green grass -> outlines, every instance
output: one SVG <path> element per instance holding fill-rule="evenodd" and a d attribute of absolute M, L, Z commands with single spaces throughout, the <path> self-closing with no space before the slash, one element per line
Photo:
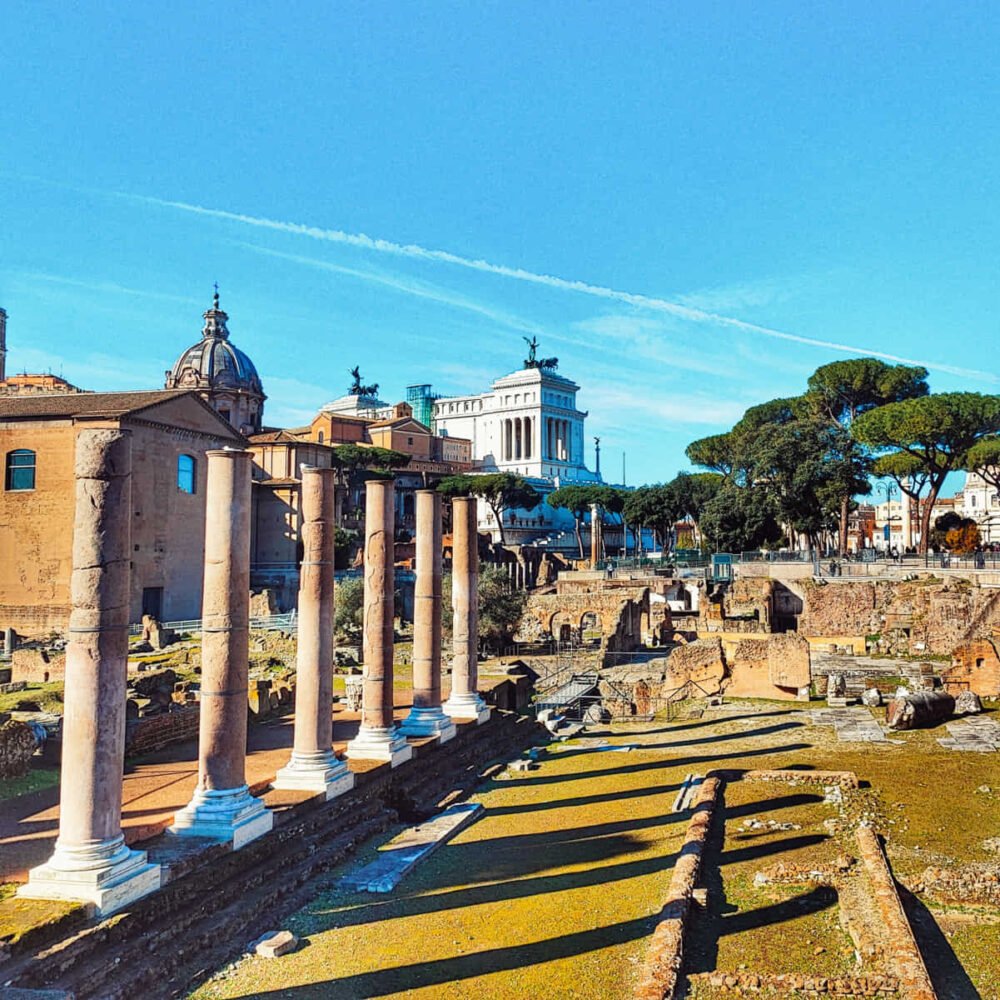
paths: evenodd
<path fill-rule="evenodd" d="M 16 706 L 22 702 L 29 701 L 37 702 L 42 710 L 61 714 L 63 709 L 63 694 L 64 686 L 63 681 L 56 682 L 28 684 L 24 690 L 0 695 L 0 712 L 8 712 L 16 710 Z"/>
<path fill-rule="evenodd" d="M 58 768 L 50 767 L 34 767 L 23 777 L 7 779 L 0 781 L 0 801 L 8 800 L 58 785 L 60 773 Z"/>

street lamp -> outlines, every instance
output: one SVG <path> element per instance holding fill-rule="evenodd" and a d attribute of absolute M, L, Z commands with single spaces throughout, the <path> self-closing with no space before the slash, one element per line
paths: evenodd
<path fill-rule="evenodd" d="M 891 502 L 892 498 L 899 495 L 899 488 L 897 484 L 890 482 L 885 482 L 877 484 L 876 492 L 881 492 L 885 497 L 887 503 Z"/>

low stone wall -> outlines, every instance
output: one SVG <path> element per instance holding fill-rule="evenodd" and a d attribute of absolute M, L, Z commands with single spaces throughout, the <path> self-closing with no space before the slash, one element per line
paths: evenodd
<path fill-rule="evenodd" d="M 983 905 L 1000 908 L 1000 864 L 970 864 L 957 868 L 928 867 L 924 872 L 921 880 L 926 893 L 938 902 L 964 904 Z"/>
<path fill-rule="evenodd" d="M 890 950 L 902 991 L 909 1000 L 936 1000 L 936 994 L 898 894 L 897 887 L 878 836 L 871 827 L 864 826 L 857 828 L 856 837 L 861 857 L 865 865 L 879 911 L 891 943 Z"/>
<path fill-rule="evenodd" d="M 200 712 L 197 704 L 179 708 L 164 714 L 129 720 L 126 725 L 125 757 L 135 757 L 158 751 L 175 744 L 198 738 Z"/>
<path fill-rule="evenodd" d="M 715 808 L 721 796 L 722 781 L 717 777 L 708 776 L 703 782 L 694 806 L 694 813 L 689 823 L 684 843 L 674 867 L 667 898 L 652 936 L 640 982 L 634 994 L 635 1000 L 672 1000 L 677 991 L 683 958 L 683 941 L 686 926 L 690 916 L 693 892 L 699 877 L 701 863 Z"/>
<path fill-rule="evenodd" d="M 753 781 L 770 781 L 794 784 L 806 784 L 822 786 L 838 786 L 842 788 L 858 789 L 859 785 L 858 777 L 854 772 L 781 769 L 746 770 L 742 775 L 742 780 Z"/>
<path fill-rule="evenodd" d="M 723 992 L 741 993 L 767 991 L 783 996 L 794 994 L 809 996 L 886 996 L 897 995 L 900 990 L 899 980 L 892 976 L 873 974 L 853 977 L 827 978 L 795 973 L 768 975 L 745 972 L 728 973 L 713 972 L 693 974 L 688 978 L 693 982 L 703 982 Z"/>
<path fill-rule="evenodd" d="M 19 721 L 9 720 L 0 724 L 0 779 L 9 779 L 23 776 L 29 770 L 31 758 L 35 751 L 37 744 L 29 726 Z"/>

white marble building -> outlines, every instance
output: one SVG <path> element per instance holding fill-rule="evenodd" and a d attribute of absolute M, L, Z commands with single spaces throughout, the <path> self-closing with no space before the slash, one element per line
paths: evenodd
<path fill-rule="evenodd" d="M 433 426 L 436 434 L 471 439 L 473 458 L 479 472 L 512 472 L 524 476 L 543 496 L 565 484 L 603 482 L 599 471 L 590 471 L 585 460 L 585 420 L 588 413 L 577 408 L 576 395 L 580 388 L 574 381 L 556 373 L 551 366 L 531 363 L 531 358 L 523 369 L 496 379 L 487 393 L 437 398 L 433 405 Z M 573 518 L 566 510 L 555 510 L 544 503 L 532 511 L 506 511 L 505 526 L 507 542 L 520 543 L 573 530 Z M 480 528 L 498 538 L 499 533 L 490 509 L 482 501 L 479 506 Z"/>
<path fill-rule="evenodd" d="M 588 414 L 576 407 L 576 395 L 580 387 L 571 380 L 549 369 L 528 367 L 497 379 L 488 392 L 473 395 L 439 398 L 434 403 L 434 429 L 439 435 L 469 438 L 473 444 L 473 458 L 480 463 L 481 471 L 511 471 L 529 478 L 564 484 L 570 482 L 601 482 L 600 475 L 588 469 L 584 460 L 585 438 L 584 421 Z"/>
<path fill-rule="evenodd" d="M 978 473 L 967 473 L 965 486 L 957 497 L 960 501 L 957 511 L 961 516 L 971 518 L 978 523 L 982 543 L 987 544 L 1000 543 L 1000 494 L 996 487 L 989 485 Z"/>

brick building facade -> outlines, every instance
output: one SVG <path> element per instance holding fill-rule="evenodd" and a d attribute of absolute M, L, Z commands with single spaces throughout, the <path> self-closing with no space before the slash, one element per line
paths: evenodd
<path fill-rule="evenodd" d="M 0 456 L 5 472 L 0 499 L 0 625 L 28 635 L 62 630 L 68 625 L 75 495 L 74 460 L 76 433 L 83 427 L 123 428 L 131 431 L 133 456 L 131 621 L 138 621 L 144 611 L 172 621 L 200 617 L 204 544 L 206 451 L 227 446 L 244 446 L 245 440 L 194 392 L 158 391 L 0 397 Z"/>

